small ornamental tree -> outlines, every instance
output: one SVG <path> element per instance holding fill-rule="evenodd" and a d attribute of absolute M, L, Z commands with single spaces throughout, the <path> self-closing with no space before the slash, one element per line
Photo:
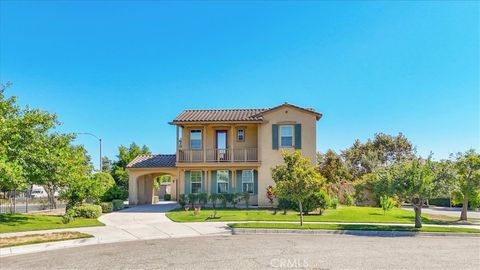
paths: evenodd
<path fill-rule="evenodd" d="M 209 200 L 211 201 L 213 210 L 214 210 L 213 218 L 216 218 L 217 211 L 216 210 L 216 205 L 217 201 L 221 198 L 221 194 L 213 193 L 212 192 L 209 196 Z"/>
<path fill-rule="evenodd" d="M 312 166 L 312 162 L 308 157 L 303 157 L 300 151 L 291 152 L 283 151 L 282 154 L 284 160 L 284 164 L 279 165 L 272 169 L 272 177 L 275 182 L 274 194 L 278 197 L 287 199 L 298 203 L 300 215 L 300 225 L 303 226 L 303 210 L 302 205 L 305 200 L 313 194 L 321 189 L 324 182 L 324 180 L 318 172 L 318 168 Z"/>
<path fill-rule="evenodd" d="M 273 188 L 270 184 L 266 189 L 266 197 L 268 201 L 271 205 L 271 206 L 274 210 L 274 214 L 276 214 L 276 209 L 273 205 L 274 203 L 274 199 Z"/>
<path fill-rule="evenodd" d="M 395 193 L 401 198 L 413 205 L 415 213 L 415 228 L 422 228 L 421 213 L 422 207 L 428 199 L 434 196 L 438 190 L 435 172 L 433 163 L 429 158 L 425 160 L 417 159 L 404 162 L 398 165 L 394 165 L 390 170 L 392 177 Z"/>
<path fill-rule="evenodd" d="M 386 212 L 386 211 L 390 211 L 395 205 L 395 201 L 390 197 L 386 195 L 384 195 L 380 197 L 380 203 L 382 210 L 383 208 L 384 214 L 385 216 Z"/>
<path fill-rule="evenodd" d="M 461 210 L 460 220 L 467 220 L 467 215 L 468 205 L 480 192 L 480 155 L 473 150 L 470 150 L 466 152 L 458 155 L 454 166 L 455 170 L 454 185 L 454 190 L 456 197 L 463 201 L 462 212 Z"/>

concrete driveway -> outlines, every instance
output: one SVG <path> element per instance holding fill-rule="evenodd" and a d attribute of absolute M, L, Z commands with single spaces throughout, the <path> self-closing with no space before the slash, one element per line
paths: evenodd
<path fill-rule="evenodd" d="M 152 239 L 176 238 L 212 235 L 229 235 L 232 233 L 226 223 L 220 222 L 184 223 L 176 223 L 167 218 L 165 213 L 177 207 L 176 202 L 162 202 L 158 204 L 137 206 L 120 211 L 103 215 L 98 219 L 107 226 L 63 229 L 29 232 L 5 233 L 1 235 L 2 237 L 17 236 L 35 233 L 46 233 L 66 231 L 76 231 L 93 235 L 95 238 L 73 240 L 14 247 L 0 249 L 0 256 L 6 256 L 58 249 L 88 245 Z"/>
<path fill-rule="evenodd" d="M 182 237 L 208 235 L 231 234 L 228 226 L 224 223 L 210 222 L 212 223 L 176 223 L 167 218 L 165 213 L 177 207 L 176 202 L 160 202 L 162 203 L 151 205 L 143 205 L 104 215 L 98 219 L 111 229 L 119 230 L 127 233 L 136 239 L 154 239 L 161 238 Z"/>

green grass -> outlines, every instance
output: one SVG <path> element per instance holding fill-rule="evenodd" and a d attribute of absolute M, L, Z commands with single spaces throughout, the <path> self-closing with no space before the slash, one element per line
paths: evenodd
<path fill-rule="evenodd" d="M 329 209 L 325 211 L 323 215 L 313 214 L 303 216 L 305 221 L 318 222 L 357 222 L 392 223 L 414 223 L 414 212 L 398 208 L 393 209 L 384 214 L 382 209 L 370 207 L 342 206 L 335 209 Z M 272 210 L 258 209 L 245 210 L 233 209 L 227 209 L 217 210 L 217 218 L 212 218 L 213 214 L 213 210 L 207 209 L 202 209 L 199 215 L 195 216 L 192 211 L 186 211 L 179 209 L 167 213 L 166 215 L 175 222 L 192 222 L 215 221 L 299 221 L 299 213 L 290 211 L 284 216 L 282 211 L 274 215 Z M 454 218 L 443 216 L 437 216 L 433 217 L 427 214 L 422 214 L 422 221 L 426 224 L 440 224 L 455 220 Z"/>
<path fill-rule="evenodd" d="M 380 231 L 398 231 L 421 232 L 441 232 L 464 233 L 480 233 L 480 229 L 467 228 L 445 227 L 428 226 L 424 226 L 420 229 L 409 226 L 401 226 L 379 225 L 348 224 L 321 224 L 317 223 L 313 224 L 311 223 L 305 224 L 301 226 L 297 223 L 236 223 L 232 224 L 229 224 L 230 227 L 235 228 L 253 228 L 276 229 L 305 229 L 328 230 L 357 230 Z"/>
<path fill-rule="evenodd" d="M 66 224 L 62 224 L 62 216 L 33 215 L 28 214 L 0 214 L 0 233 L 15 232 L 25 231 L 44 230 L 54 229 L 69 228 L 85 227 L 96 226 L 102 226 L 105 225 L 96 219 L 76 218 L 73 222 Z"/>
<path fill-rule="evenodd" d="M 34 234 L 19 236 L 12 237 L 0 238 L 0 248 L 16 246 L 25 245 L 36 244 L 40 243 L 61 241 L 79 239 L 90 238 L 94 237 L 93 235 L 77 232 L 58 232 L 56 233 Z"/>

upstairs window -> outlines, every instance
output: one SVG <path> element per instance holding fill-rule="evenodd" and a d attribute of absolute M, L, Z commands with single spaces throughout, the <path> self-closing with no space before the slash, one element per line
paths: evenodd
<path fill-rule="evenodd" d="M 238 142 L 242 142 L 245 141 L 245 130 L 244 128 L 241 128 L 237 129 L 237 140 Z"/>
<path fill-rule="evenodd" d="M 254 175 L 253 170 L 242 170 L 242 191 L 244 192 L 253 193 L 254 177 Z"/>
<path fill-rule="evenodd" d="M 280 146 L 283 147 L 293 147 L 293 126 L 291 125 L 281 125 L 280 128 Z"/>
<path fill-rule="evenodd" d="M 191 171 L 191 193 L 200 193 L 202 188 L 202 171 Z"/>
<path fill-rule="evenodd" d="M 202 149 L 202 131 L 200 130 L 191 130 L 190 133 L 190 148 L 193 149 Z"/>

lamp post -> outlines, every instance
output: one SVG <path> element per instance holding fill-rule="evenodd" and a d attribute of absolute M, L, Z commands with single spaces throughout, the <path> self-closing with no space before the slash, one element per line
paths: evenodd
<path fill-rule="evenodd" d="M 99 140 L 99 156 L 100 154 L 99 161 L 99 171 L 102 171 L 102 139 L 91 133 L 85 132 L 78 132 L 80 133 L 75 133 L 73 134 L 82 135 L 88 135 L 92 136 L 97 139 Z"/>

